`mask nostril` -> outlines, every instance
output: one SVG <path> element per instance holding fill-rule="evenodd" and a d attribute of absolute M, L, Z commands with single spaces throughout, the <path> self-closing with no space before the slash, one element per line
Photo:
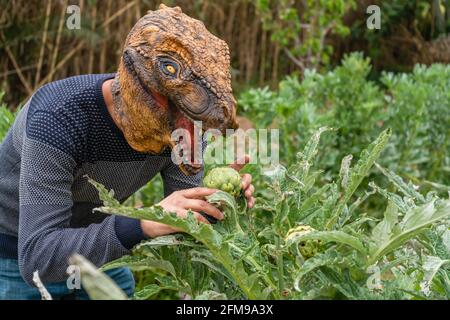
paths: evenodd
<path fill-rule="evenodd" d="M 131 54 L 129 50 L 130 49 L 125 49 L 123 53 L 123 60 L 126 66 L 131 67 L 133 63 L 133 58 L 132 60 Z"/>

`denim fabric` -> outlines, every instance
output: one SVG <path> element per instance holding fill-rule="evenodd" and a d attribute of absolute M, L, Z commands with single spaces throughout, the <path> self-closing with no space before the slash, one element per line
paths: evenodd
<path fill-rule="evenodd" d="M 0 258 L 0 300 L 40 300 L 41 296 L 37 288 L 29 286 L 23 279 L 19 271 L 18 260 L 14 259 L 8 259 Z M 45 286 L 54 300 L 62 300 L 66 299 L 81 300 L 88 300 L 89 298 L 86 292 L 82 289 L 77 290 L 75 289 L 71 290 L 67 288 L 66 281 L 47 284 Z M 131 271 L 127 268 L 116 268 L 105 272 L 108 276 L 112 278 L 123 291 L 129 296 L 133 295 L 135 283 Z"/>

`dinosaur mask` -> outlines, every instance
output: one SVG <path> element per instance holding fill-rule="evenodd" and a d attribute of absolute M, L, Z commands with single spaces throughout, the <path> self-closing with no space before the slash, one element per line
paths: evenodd
<path fill-rule="evenodd" d="M 182 143 L 194 145 L 194 121 L 202 121 L 202 130 L 217 129 L 224 135 L 227 128 L 237 129 L 236 118 L 236 102 L 232 94 L 229 49 L 226 43 L 209 32 L 202 22 L 189 17 L 183 13 L 179 7 L 171 8 L 161 5 L 159 10 L 149 12 L 137 22 L 127 37 L 117 74 L 112 86 L 114 106 L 113 116 L 131 147 L 139 152 L 159 153 L 166 147 L 174 148 L 181 141 L 171 141 L 171 134 L 176 129 L 184 128 L 190 132 L 191 138 Z M 202 165 L 189 162 L 180 164 L 181 170 L 188 175 L 196 174 Z"/>

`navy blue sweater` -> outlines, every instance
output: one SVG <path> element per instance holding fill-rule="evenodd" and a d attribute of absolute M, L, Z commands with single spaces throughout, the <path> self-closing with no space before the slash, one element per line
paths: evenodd
<path fill-rule="evenodd" d="M 169 149 L 157 155 L 137 152 L 128 145 L 122 133 L 115 125 L 106 108 L 101 88 L 104 81 L 113 78 L 114 74 L 76 76 L 48 84 L 38 90 L 20 112 L 0 147 L 0 257 L 18 259 L 22 276 L 26 282 L 32 283 L 32 274 L 36 269 L 45 283 L 65 280 L 69 256 L 76 252 L 82 254 L 98 266 L 127 254 L 132 247 L 144 238 L 139 221 L 130 218 L 93 213 L 92 209 L 101 205 L 97 191 L 86 179 L 85 174 L 114 191 L 119 202 L 125 200 L 160 172 L 163 179 L 166 196 L 176 190 L 199 186 L 203 172 L 191 177 L 185 176 L 171 160 Z"/>

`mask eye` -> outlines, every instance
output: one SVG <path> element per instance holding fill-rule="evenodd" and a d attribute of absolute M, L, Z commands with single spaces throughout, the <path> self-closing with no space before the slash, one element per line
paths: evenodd
<path fill-rule="evenodd" d="M 174 61 L 166 59 L 161 59 L 161 71 L 166 75 L 170 77 L 174 77 L 177 76 L 179 69 L 178 65 Z"/>
<path fill-rule="evenodd" d="M 175 74 L 176 73 L 176 69 L 171 65 L 166 65 L 165 67 L 167 71 L 171 74 Z"/>

